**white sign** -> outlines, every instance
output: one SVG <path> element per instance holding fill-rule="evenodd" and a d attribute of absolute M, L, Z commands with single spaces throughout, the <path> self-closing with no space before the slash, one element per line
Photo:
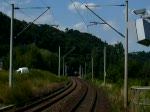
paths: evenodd
<path fill-rule="evenodd" d="M 137 19 L 137 20 L 129 22 L 128 23 L 128 28 L 129 32 L 133 33 L 131 34 L 132 36 L 137 38 L 138 43 L 143 45 L 148 46 L 150 45 L 150 24 L 147 20 L 141 19 Z"/>

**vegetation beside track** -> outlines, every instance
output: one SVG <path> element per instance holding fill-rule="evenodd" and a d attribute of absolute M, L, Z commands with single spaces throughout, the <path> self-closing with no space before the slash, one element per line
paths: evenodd
<path fill-rule="evenodd" d="M 104 86 L 104 84 L 102 80 L 94 79 L 93 80 L 93 81 L 90 79 L 87 80 L 91 82 L 89 83 L 91 83 L 102 89 L 104 93 L 105 92 L 107 94 L 110 100 L 112 108 L 112 112 L 120 112 L 124 110 L 124 80 L 121 80 L 121 79 L 115 83 L 109 83 L 109 82 L 107 79 L 106 86 Z M 131 79 L 131 77 L 128 81 L 128 111 L 130 112 L 131 110 L 131 103 L 132 105 L 131 99 L 132 101 L 131 92 L 131 86 L 144 86 L 147 81 L 143 79 L 144 80 L 140 79 L 142 80 L 136 79 Z M 150 84 L 147 85 L 150 86 Z"/>
<path fill-rule="evenodd" d="M 11 104 L 15 104 L 16 105 L 20 104 L 20 102 L 23 102 L 41 95 L 48 92 L 52 91 L 60 86 L 60 85 L 65 84 L 69 81 L 68 79 L 64 77 L 60 77 L 60 78 L 54 74 L 53 74 L 49 72 L 36 69 L 31 69 L 29 73 L 27 74 L 18 74 L 14 73 L 14 86 L 11 90 L 11 88 L 9 88 L 9 73 L 5 71 L 0 71 L 0 107 Z"/>

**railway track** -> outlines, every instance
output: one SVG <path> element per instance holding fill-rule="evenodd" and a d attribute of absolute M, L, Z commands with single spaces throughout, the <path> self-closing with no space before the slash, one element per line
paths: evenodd
<path fill-rule="evenodd" d="M 94 86 L 87 84 L 89 83 L 84 82 L 85 84 L 86 87 L 87 85 L 87 91 L 80 103 L 78 104 L 81 104 L 77 106 L 74 110 L 74 111 L 79 112 L 94 112 L 95 107 L 96 103 L 97 95 L 97 90 L 92 87 Z"/>
<path fill-rule="evenodd" d="M 58 90 L 35 102 L 22 108 L 15 110 L 17 112 L 110 112 L 111 110 L 109 101 L 107 97 L 98 89 L 94 86 L 78 78 L 74 77 L 72 77 L 70 83 L 64 87 L 63 87 Z"/>
<path fill-rule="evenodd" d="M 51 105 L 55 104 L 56 102 L 62 99 L 62 98 L 66 96 L 75 89 L 77 85 L 75 81 L 71 79 L 71 83 L 67 85 L 65 85 L 67 86 L 51 94 L 46 97 L 45 97 L 42 99 L 41 99 L 38 101 L 30 105 L 28 105 L 20 109 L 16 110 L 16 112 L 32 112 L 45 110 L 47 108 Z"/>

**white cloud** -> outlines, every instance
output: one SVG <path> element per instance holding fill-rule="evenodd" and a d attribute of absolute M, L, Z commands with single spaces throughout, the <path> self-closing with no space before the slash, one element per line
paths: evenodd
<path fill-rule="evenodd" d="M 44 15 L 40 17 L 37 21 L 41 24 L 51 24 L 53 21 L 54 20 L 52 15 L 50 14 L 44 14 Z"/>
<path fill-rule="evenodd" d="M 89 4 L 83 4 L 82 3 L 81 8 L 85 10 L 88 9 L 84 6 L 88 6 L 90 9 L 95 9 L 96 8 L 96 4 L 92 3 L 87 3 Z"/>
<path fill-rule="evenodd" d="M 96 7 L 93 7 L 97 4 L 92 3 L 84 4 L 86 3 L 82 4 L 78 2 L 74 2 L 68 6 L 68 9 L 74 12 L 76 11 L 76 9 L 80 11 L 84 11 L 88 9 L 85 7 L 86 5 L 89 6 L 94 6 L 89 8 L 93 9 Z"/>
<path fill-rule="evenodd" d="M 86 32 L 87 30 L 87 28 L 85 24 L 81 22 L 77 24 L 74 26 L 74 29 L 78 30 L 82 32 Z"/>
<path fill-rule="evenodd" d="M 68 9 L 72 11 L 76 10 L 76 8 L 79 9 L 81 8 L 81 4 L 78 2 L 74 2 L 68 6 Z"/>
<path fill-rule="evenodd" d="M 65 32 L 65 29 L 68 27 L 61 25 L 59 25 L 58 29 Z"/>
<path fill-rule="evenodd" d="M 113 28 L 118 29 L 115 22 L 111 21 L 106 22 L 111 25 Z M 110 30 L 111 29 L 110 26 L 109 26 L 106 24 L 105 23 L 102 27 L 103 30 Z"/>

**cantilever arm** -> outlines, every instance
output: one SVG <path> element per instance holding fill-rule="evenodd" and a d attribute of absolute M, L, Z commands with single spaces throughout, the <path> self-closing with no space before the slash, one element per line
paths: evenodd
<path fill-rule="evenodd" d="M 92 10 L 86 5 L 84 6 L 89 10 L 96 16 L 100 19 L 111 28 L 124 38 L 125 38 L 125 36 L 113 27 L 103 19 Z"/>

